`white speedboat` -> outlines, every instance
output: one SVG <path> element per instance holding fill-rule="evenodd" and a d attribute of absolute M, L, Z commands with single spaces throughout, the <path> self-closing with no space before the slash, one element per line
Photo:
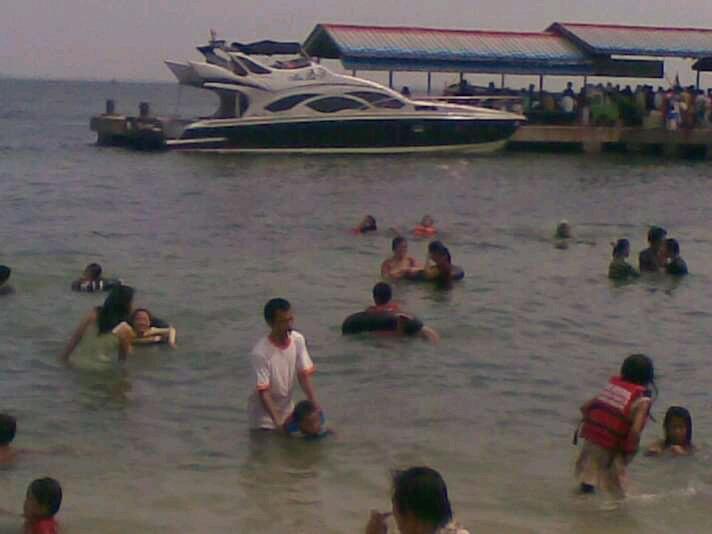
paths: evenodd
<path fill-rule="evenodd" d="M 212 91 L 219 96 L 220 104 L 214 116 L 189 123 L 177 138 L 166 140 L 167 147 L 174 149 L 208 151 L 291 153 L 397 153 L 459 151 L 470 152 L 489 152 L 502 147 L 526 117 L 511 113 L 467 106 L 426 102 L 408 98 L 375 82 L 335 73 L 303 54 L 299 43 L 279 43 L 268 41 L 246 45 L 213 40 L 209 44 L 198 48 L 205 58 L 203 62 L 165 61 L 180 83 Z M 297 56 L 287 61 L 258 61 L 255 56 L 285 56 Z"/>

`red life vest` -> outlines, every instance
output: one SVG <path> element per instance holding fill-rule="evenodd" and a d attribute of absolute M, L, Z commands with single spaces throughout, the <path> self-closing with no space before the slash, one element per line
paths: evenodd
<path fill-rule="evenodd" d="M 425 226 L 418 224 L 413 230 L 413 234 L 418 237 L 431 237 L 437 234 L 436 228 L 432 226 Z"/>
<path fill-rule="evenodd" d="M 620 450 L 625 453 L 634 453 L 637 449 L 637 443 L 631 443 L 628 438 L 632 424 L 631 411 L 633 403 L 644 395 L 647 391 L 645 387 L 625 381 L 620 377 L 612 377 L 604 390 L 599 393 L 585 415 L 581 432 L 581 437 L 604 448 L 612 450 Z"/>

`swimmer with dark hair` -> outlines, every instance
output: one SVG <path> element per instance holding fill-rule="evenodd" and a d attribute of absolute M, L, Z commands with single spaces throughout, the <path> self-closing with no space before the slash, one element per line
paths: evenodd
<path fill-rule="evenodd" d="M 392 291 L 390 285 L 383 282 L 379 282 L 374 287 L 372 291 L 373 299 L 375 304 L 367 308 L 366 312 L 372 312 L 376 313 L 381 312 L 389 312 L 393 313 L 399 311 L 399 306 L 391 301 L 392 295 Z"/>
<path fill-rule="evenodd" d="M 693 431 L 691 414 L 686 408 L 678 406 L 671 406 L 667 411 L 663 422 L 664 438 L 651 445 L 646 452 L 646 456 L 657 456 L 667 452 L 671 453 L 674 456 L 686 456 L 692 454 L 695 448 L 692 442 L 692 437 Z"/>
<path fill-rule="evenodd" d="M 612 254 L 613 258 L 609 266 L 608 278 L 615 280 L 626 280 L 630 278 L 636 278 L 641 275 L 625 260 L 629 257 L 630 251 L 630 244 L 628 239 L 619 239 L 613 246 L 613 250 Z"/>
<path fill-rule="evenodd" d="M 418 266 L 414 258 L 408 256 L 408 244 L 406 238 L 397 235 L 392 241 L 392 246 L 393 256 L 385 260 L 381 266 L 381 276 L 388 279 L 400 279 L 408 273 L 419 271 Z"/>
<path fill-rule="evenodd" d="M 355 234 L 363 234 L 377 231 L 377 226 L 375 218 L 371 215 L 366 215 L 358 225 L 351 230 Z"/>
<path fill-rule="evenodd" d="M 667 231 L 664 228 L 656 226 L 651 226 L 648 232 L 647 239 L 650 246 L 639 253 L 639 268 L 640 272 L 659 272 L 664 266 L 665 261 L 664 252 L 664 241 L 667 235 Z"/>
<path fill-rule="evenodd" d="M 437 230 L 434 225 L 435 223 L 434 219 L 429 215 L 424 215 L 421 220 L 419 224 L 416 225 L 412 232 L 416 237 L 432 237 L 437 234 Z"/>
<path fill-rule="evenodd" d="M 284 430 L 289 434 L 296 437 L 301 437 L 309 439 L 321 438 L 333 432 L 326 428 L 326 423 L 323 411 L 319 409 L 315 403 L 309 400 L 303 400 L 296 404 L 293 413 L 288 417 L 283 426 Z"/>
<path fill-rule="evenodd" d="M 72 291 L 87 292 L 91 292 L 108 291 L 121 284 L 121 280 L 115 279 L 106 279 L 102 278 L 103 269 L 98 263 L 90 263 L 85 268 L 80 278 L 72 282 L 71 287 Z"/>
<path fill-rule="evenodd" d="M 665 258 L 665 262 L 664 264 L 666 273 L 677 276 L 683 276 L 688 274 L 687 264 L 680 255 L 680 249 L 679 244 L 676 239 L 669 238 L 664 241 L 663 250 Z"/>
<path fill-rule="evenodd" d="M 15 459 L 17 452 L 13 446 L 11 445 L 15 437 L 17 426 L 15 417 L 8 414 L 0 414 L 0 465 L 11 463 Z"/>
<path fill-rule="evenodd" d="M 11 269 L 4 265 L 0 265 L 0 296 L 7 295 L 14 293 L 14 288 L 7 283 L 10 277 L 11 273 Z"/>
<path fill-rule="evenodd" d="M 573 236 L 571 224 L 565 219 L 562 219 L 557 225 L 555 231 L 555 238 L 560 239 L 569 239 Z"/>
<path fill-rule="evenodd" d="M 134 345 L 160 344 L 163 343 L 167 344 L 172 348 L 176 348 L 176 329 L 160 319 L 153 317 L 150 311 L 144 308 L 137 308 L 131 314 L 128 321 L 122 323 L 116 327 L 115 332 L 124 331 Z"/>
<path fill-rule="evenodd" d="M 400 337 L 418 337 L 436 344 L 440 339 L 439 334 L 432 328 L 424 326 L 422 322 L 413 316 L 402 312 L 393 313 L 387 312 L 357 312 L 346 318 L 342 324 L 342 335 L 350 335 L 364 333 L 377 333 L 388 334 Z"/>

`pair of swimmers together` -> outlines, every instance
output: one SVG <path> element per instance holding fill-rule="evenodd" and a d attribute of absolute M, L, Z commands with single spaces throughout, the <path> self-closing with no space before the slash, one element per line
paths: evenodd
<path fill-rule="evenodd" d="M 424 215 L 421 220 L 411 231 L 414 237 L 434 237 L 437 233 L 434 219 L 429 215 Z M 351 230 L 355 234 L 363 234 L 375 232 L 378 230 L 376 219 L 371 215 L 366 215 L 358 225 Z"/>
<path fill-rule="evenodd" d="M 424 265 L 419 265 L 414 258 L 408 255 L 408 242 L 403 236 L 397 236 L 392 241 L 392 257 L 384 260 L 381 266 L 381 274 L 383 278 L 393 280 L 403 279 L 417 281 L 435 281 L 446 285 L 453 281 L 465 277 L 462 269 L 452 264 L 452 257 L 447 247 L 440 241 L 431 241 L 428 246 L 428 254 Z"/>
<path fill-rule="evenodd" d="M 624 481 L 626 477 L 626 467 L 631 463 L 639 449 L 641 436 L 650 414 L 653 401 L 651 388 L 656 391 L 653 361 L 645 354 L 633 354 L 624 360 L 619 375 L 612 377 L 606 387 L 595 397 L 583 404 L 581 408 L 582 419 L 574 437 L 575 445 L 579 436 L 585 440 L 576 464 L 576 475 L 581 493 L 592 493 L 600 488 L 620 496 L 624 496 Z M 690 454 L 695 450 L 692 441 L 692 419 L 688 409 L 673 405 L 667 412 L 663 423 L 664 439 L 657 441 L 647 449 L 646 455 L 655 456 L 668 452 L 677 456 Z"/>

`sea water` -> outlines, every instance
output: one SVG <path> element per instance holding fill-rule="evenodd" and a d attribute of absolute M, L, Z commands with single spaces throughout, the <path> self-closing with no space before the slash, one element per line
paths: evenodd
<path fill-rule="evenodd" d="M 95 146 L 88 118 L 103 109 L 104 98 L 116 98 L 118 111 L 134 114 L 140 101 L 149 101 L 157 114 L 209 115 L 218 100 L 165 84 L 22 81 L 2 79 L 0 89 L 0 262 L 11 266 L 16 295 L 0 299 L 0 409 L 18 416 L 17 446 L 35 451 L 0 473 L 0 508 L 20 511 L 29 481 L 48 474 L 61 481 L 65 497 L 59 517 L 67 533 L 184 532 L 348 533 L 362 530 L 370 509 L 390 509 L 390 470 L 413 465 L 431 465 L 445 476 L 457 518 L 473 532 L 701 532 L 711 529 L 712 479 L 708 446 L 712 429 L 709 358 L 712 293 L 711 183 L 709 163 L 616 156 L 593 157 L 503 153 L 489 157 L 442 156 L 356 157 L 261 157 L 174 153 L 141 153 Z M 596 393 L 632 352 L 645 352 L 655 360 L 659 394 L 643 442 L 660 437 L 662 416 L 671 403 L 691 409 L 699 455 L 679 460 L 637 458 L 630 469 L 629 498 L 623 503 L 576 497 L 572 470 L 577 450 L 570 444 L 580 404 Z M 271 296 L 288 297 L 317 367 L 316 390 L 336 435 L 316 443 L 270 436 L 249 436 L 245 403 L 254 386 L 249 360 L 250 348 L 266 331 L 261 308 Z M 432 214 L 456 262 L 468 275 L 448 293 L 418 284 L 395 283 L 395 299 L 441 333 L 442 343 L 340 336 L 341 319 L 367 306 L 395 229 L 405 233 L 426 213 Z M 123 369 L 79 370 L 63 366 L 56 358 L 81 319 L 104 296 L 70 293 L 69 284 L 93 260 L 137 289 L 135 301 L 178 327 L 178 349 L 138 348 Z M 664 225 L 679 242 L 692 274 L 685 278 L 647 277 L 630 284 L 614 284 L 606 278 L 612 240 L 628 236 L 636 256 L 652 223 Z M 551 239 L 556 223 L 566 217 L 576 236 L 565 250 Z M 369 212 L 382 229 L 376 235 L 354 236 L 347 231 Z M 410 240 L 410 254 L 424 259 L 427 242 Z M 1 518 L 0 532 L 16 532 L 20 520 Z"/>

